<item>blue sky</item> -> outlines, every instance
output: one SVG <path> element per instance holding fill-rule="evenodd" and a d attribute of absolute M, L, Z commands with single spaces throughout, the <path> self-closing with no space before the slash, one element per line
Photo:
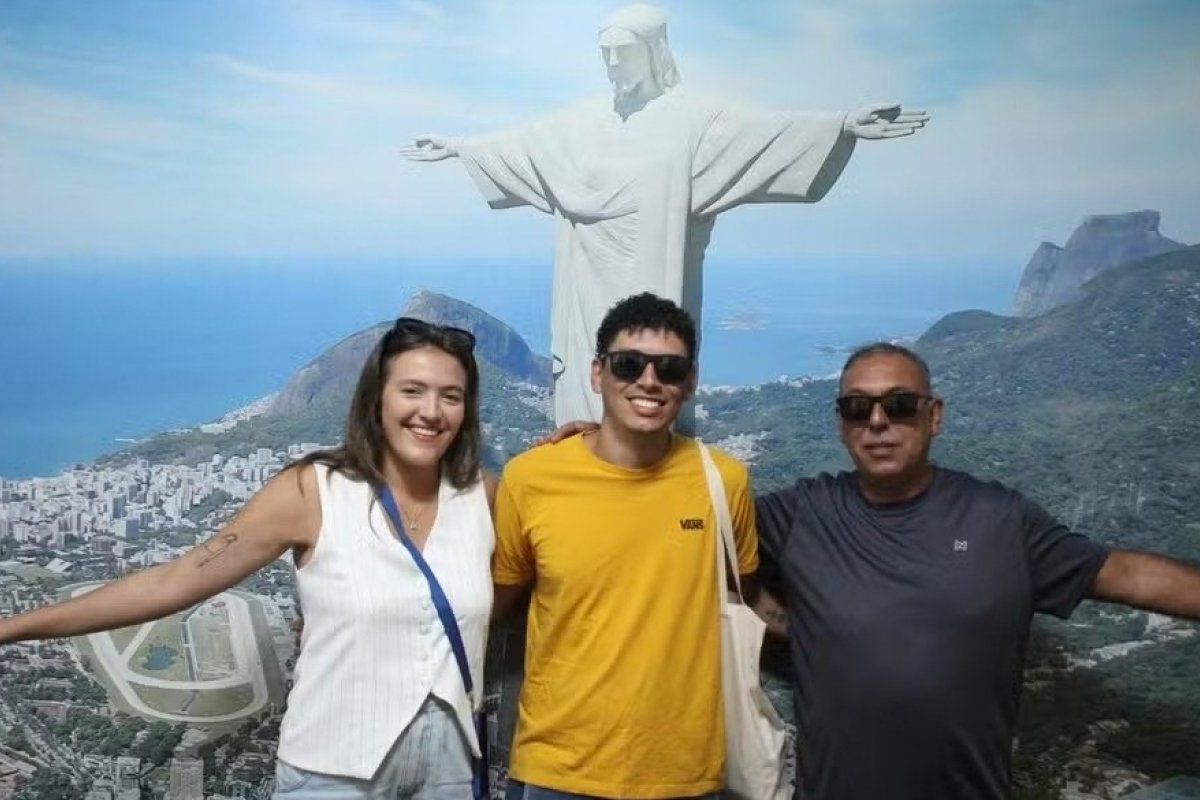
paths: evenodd
<path fill-rule="evenodd" d="M 618 2 L 314 2 L 302 0 L 213 0 L 209 2 L 3 0 L 0 4 L 0 259 L 82 257 L 151 261 L 166 256 L 387 258 L 505 263 L 550 259 L 550 220 L 531 211 L 490 212 L 458 164 L 406 164 L 397 150 L 411 136 L 429 131 L 468 135 L 514 124 L 584 96 L 608 91 L 595 45 L 597 24 Z M 767 107 L 848 110 L 868 102 L 897 100 L 932 112 L 931 126 L 912 139 L 862 144 L 832 195 L 818 205 L 737 209 L 719 222 L 709 259 L 960 263 L 1017 270 L 1043 238 L 1062 243 L 1084 215 L 1153 207 L 1163 211 L 1163 233 L 1185 242 L 1200 240 L 1200 4 L 1187 0 L 1064 0 L 1060 1 L 860 0 L 774 3 L 662 2 L 685 84 Z"/>

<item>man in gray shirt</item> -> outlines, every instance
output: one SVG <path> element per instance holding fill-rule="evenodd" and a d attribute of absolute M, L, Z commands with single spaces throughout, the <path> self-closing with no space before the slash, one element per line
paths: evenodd
<path fill-rule="evenodd" d="M 932 393 L 928 367 L 918 355 L 903 347 L 881 342 L 856 351 L 844 365 L 837 402 L 839 434 L 857 470 L 799 481 L 792 487 L 756 499 L 763 570 L 777 572 L 788 609 L 791 655 L 795 671 L 799 761 L 797 795 L 817 800 L 971 800 L 1008 798 L 1010 791 L 1010 754 L 1030 621 L 1034 611 L 1068 617 L 1084 596 L 1200 620 L 1200 570 L 1161 556 L 1106 548 L 1066 528 L 1016 491 L 929 463 L 929 447 L 941 424 L 944 402 Z"/>

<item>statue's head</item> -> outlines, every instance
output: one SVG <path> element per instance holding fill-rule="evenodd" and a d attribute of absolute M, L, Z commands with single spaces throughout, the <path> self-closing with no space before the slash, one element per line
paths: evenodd
<path fill-rule="evenodd" d="M 661 10 L 647 4 L 634 4 L 617 9 L 601 25 L 599 43 L 618 108 L 631 102 L 643 104 L 676 85 L 680 79 L 667 39 L 666 16 Z"/>

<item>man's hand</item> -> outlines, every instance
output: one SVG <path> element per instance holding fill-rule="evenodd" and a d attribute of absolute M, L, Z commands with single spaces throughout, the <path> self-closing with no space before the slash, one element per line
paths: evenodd
<path fill-rule="evenodd" d="M 535 441 L 534 446 L 549 444 L 556 444 L 572 436 L 591 432 L 599 429 L 599 423 L 581 420 L 575 420 L 562 425 L 547 435 Z"/>
<path fill-rule="evenodd" d="M 767 626 L 767 632 L 772 635 L 784 638 L 788 637 L 788 619 L 786 609 L 783 604 L 761 585 L 757 572 L 741 575 L 741 580 L 743 600 Z M 731 579 L 728 583 L 730 591 L 734 590 Z"/>
<path fill-rule="evenodd" d="M 875 104 L 863 107 L 847 115 L 843 125 L 844 132 L 857 138 L 873 140 L 895 138 L 911 135 L 924 126 L 930 116 L 923 110 L 904 111 L 900 104 Z"/>
<path fill-rule="evenodd" d="M 423 135 L 415 138 L 412 144 L 401 147 L 401 156 L 408 160 L 422 162 L 434 162 L 459 156 L 458 142 L 454 138 L 438 135 Z"/>

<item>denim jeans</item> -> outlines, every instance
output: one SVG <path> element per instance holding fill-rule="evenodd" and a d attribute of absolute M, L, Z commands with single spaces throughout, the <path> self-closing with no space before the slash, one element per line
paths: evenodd
<path fill-rule="evenodd" d="M 601 800 L 592 796 L 578 794 L 545 788 L 520 782 L 510 778 L 508 782 L 505 800 Z M 720 793 L 716 792 L 692 798 L 681 798 L 678 800 L 719 800 Z"/>
<path fill-rule="evenodd" d="M 466 739 L 451 708 L 440 700 L 430 697 L 393 746 L 372 779 L 368 780 L 306 771 L 277 758 L 275 790 L 273 796 L 276 800 L 472 800 L 472 756 Z"/>

